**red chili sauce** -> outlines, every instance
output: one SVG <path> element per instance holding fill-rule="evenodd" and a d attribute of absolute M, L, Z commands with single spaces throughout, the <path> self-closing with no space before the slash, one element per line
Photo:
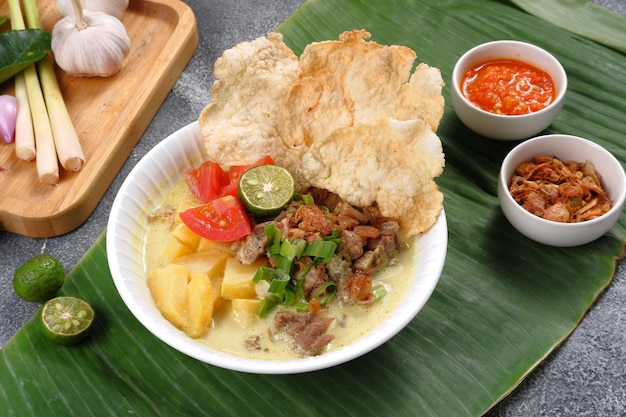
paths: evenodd
<path fill-rule="evenodd" d="M 549 74 L 529 64 L 516 60 L 495 60 L 481 63 L 468 70 L 462 78 L 462 92 L 467 99 L 483 110 L 496 114 L 509 115 L 520 115 L 535 112 L 544 108 L 554 101 L 556 94 L 554 83 Z"/>

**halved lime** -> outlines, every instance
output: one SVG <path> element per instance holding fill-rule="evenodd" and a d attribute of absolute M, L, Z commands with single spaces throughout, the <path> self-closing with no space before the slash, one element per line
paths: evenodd
<path fill-rule="evenodd" d="M 71 345 L 79 342 L 85 338 L 89 333 L 95 317 L 95 312 L 88 302 L 80 298 L 69 296 L 60 296 L 47 301 L 42 307 L 40 317 L 41 329 L 45 337 L 53 342 L 65 345 Z"/>
<path fill-rule="evenodd" d="M 242 174 L 239 180 L 238 187 L 238 194 L 240 199 L 248 211 L 253 214 L 258 216 L 265 217 L 277 214 L 285 208 L 294 198 L 296 186 L 294 177 L 286 168 L 276 165 L 261 165 L 249 169 Z"/>
<path fill-rule="evenodd" d="M 64 268 L 58 259 L 51 255 L 47 254 L 41 254 L 33 257 L 28 260 L 15 271 L 13 279 L 13 287 L 17 295 L 28 301 L 37 302 L 43 302 L 55 296 L 59 289 L 63 286 L 65 277 Z"/>

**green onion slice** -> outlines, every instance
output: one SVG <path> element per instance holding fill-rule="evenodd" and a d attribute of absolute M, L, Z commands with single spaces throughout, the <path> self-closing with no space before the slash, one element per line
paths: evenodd
<path fill-rule="evenodd" d="M 256 272 L 253 278 L 253 282 L 257 283 L 263 280 L 266 281 L 271 282 L 274 277 L 277 273 L 273 268 L 265 267 L 260 267 Z"/>
<path fill-rule="evenodd" d="M 314 259 L 317 264 L 324 262 L 329 262 L 334 254 L 337 246 L 336 242 L 321 240 L 317 240 L 309 243 L 305 248 L 303 254 L 305 256 L 309 256 Z"/>
<path fill-rule="evenodd" d="M 308 243 L 303 239 L 281 240 L 282 234 L 275 224 L 271 223 L 264 227 L 264 232 L 267 238 L 267 253 L 275 262 L 275 268 L 265 267 L 259 268 L 252 280 L 257 283 L 263 280 L 269 282 L 268 294 L 263 301 L 258 312 L 259 317 L 264 317 L 274 308 L 278 305 L 295 305 L 298 311 L 308 310 L 308 304 L 302 288 L 302 284 L 311 267 L 331 261 L 335 253 L 336 248 L 340 241 L 341 231 L 336 228 L 328 237 Z M 321 305 L 325 305 L 332 300 L 336 292 L 336 282 L 328 281 L 318 290 L 313 297 L 319 300 Z M 299 259 L 304 256 L 310 257 L 313 261 L 307 263 L 301 272 L 296 275 L 292 274 L 295 260 Z M 320 301 L 319 297 L 324 297 Z"/>
<path fill-rule="evenodd" d="M 337 244 L 341 243 L 341 230 L 337 228 L 333 229 L 332 233 L 330 235 L 323 237 L 323 240 L 333 242 Z"/>
<path fill-rule="evenodd" d="M 318 300 L 322 306 L 327 305 L 334 297 L 336 293 L 337 287 L 336 283 L 333 281 L 327 281 L 318 289 L 314 295 L 314 298 Z M 327 296 L 323 299 L 318 298 L 324 294 Z"/>
<path fill-rule="evenodd" d="M 280 301 L 284 300 L 284 296 L 287 285 L 290 279 L 289 275 L 286 274 L 279 270 L 276 270 L 277 273 L 270 283 L 268 290 L 269 293 L 275 294 L 278 300 Z"/>
<path fill-rule="evenodd" d="M 271 296 L 266 296 L 263 300 L 260 307 L 259 308 L 258 315 L 262 318 L 266 316 L 272 309 L 278 305 L 278 303 L 275 298 Z"/>
<path fill-rule="evenodd" d="M 267 242 L 266 249 L 269 255 L 273 256 L 277 255 L 280 251 L 281 241 L 281 234 L 280 230 L 276 227 L 274 223 L 271 223 L 264 227 L 264 232 L 267 238 Z"/>
<path fill-rule="evenodd" d="M 279 254 L 284 257 L 292 261 L 298 258 L 303 255 L 302 254 L 307 244 L 304 239 L 295 239 L 291 241 L 287 239 L 282 242 L 280 247 Z"/>
<path fill-rule="evenodd" d="M 305 205 L 314 205 L 315 203 L 313 197 L 309 194 L 304 194 L 300 197 L 302 197 L 302 200 Z"/>
<path fill-rule="evenodd" d="M 373 285 L 372 292 L 374 296 L 374 302 L 380 301 L 382 298 L 388 294 L 388 291 L 385 285 L 381 283 L 380 283 Z"/>

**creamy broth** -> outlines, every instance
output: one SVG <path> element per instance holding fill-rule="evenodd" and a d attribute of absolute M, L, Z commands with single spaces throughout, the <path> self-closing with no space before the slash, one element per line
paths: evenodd
<path fill-rule="evenodd" d="M 373 284 L 383 283 L 388 291 L 383 298 L 369 306 L 354 305 L 346 307 L 336 302 L 330 302 L 328 313 L 335 319 L 328 331 L 335 336 L 325 351 L 338 349 L 357 340 L 380 324 L 399 303 L 407 291 L 412 279 L 415 265 L 414 259 L 415 249 L 413 245 L 419 244 L 416 238 L 408 241 L 410 247 L 399 254 L 398 262 L 383 269 L 374 275 Z M 257 316 L 251 324 L 244 326 L 234 317 L 230 302 L 224 300 L 213 316 L 212 325 L 206 336 L 199 339 L 215 350 L 252 359 L 271 360 L 288 360 L 300 357 L 292 351 L 290 338 L 283 332 L 273 333 L 273 313 L 262 319 Z M 149 222 L 143 248 L 145 275 L 151 270 L 165 266 L 166 259 L 163 255 L 170 233 L 167 222 L 162 221 Z M 161 203 L 160 207 L 187 205 L 195 201 L 182 180 L 169 192 Z"/>

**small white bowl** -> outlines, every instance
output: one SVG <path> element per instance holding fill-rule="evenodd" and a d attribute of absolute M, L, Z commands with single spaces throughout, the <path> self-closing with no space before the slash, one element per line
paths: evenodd
<path fill-rule="evenodd" d="M 156 307 L 147 287 L 142 245 L 148 225 L 148 217 L 165 195 L 183 176 L 187 169 L 196 166 L 206 159 L 198 122 L 194 122 L 174 133 L 154 147 L 134 168 L 123 183 L 114 201 L 108 223 L 106 236 L 107 256 L 112 278 L 121 297 L 131 312 L 148 330 L 165 343 L 185 354 L 203 362 L 227 369 L 260 374 L 292 374 L 324 369 L 352 360 L 380 346 L 404 328 L 417 315 L 431 295 L 440 277 L 446 256 L 448 236 L 445 212 L 441 213 L 435 225 L 426 233 L 418 238 L 420 243 L 412 246 L 413 254 L 416 258 L 416 268 L 406 293 L 402 300 L 373 330 L 347 345 L 316 356 L 287 360 L 269 360 L 251 359 L 212 349 L 207 344 L 189 337 L 165 320 Z"/>
<path fill-rule="evenodd" d="M 460 120 L 468 127 L 477 133 L 492 139 L 503 140 L 517 140 L 526 139 L 539 133 L 549 126 L 557 117 L 564 103 L 567 87 L 567 77 L 564 69 L 555 57 L 540 47 L 524 42 L 509 40 L 501 40 L 485 43 L 477 46 L 464 53 L 454 66 L 451 83 L 451 100 L 456 113 Z M 461 88 L 462 79 L 465 72 L 474 66 L 487 61 L 497 59 L 514 59 L 534 66 L 548 73 L 552 78 L 555 85 L 557 95 L 554 101 L 544 109 L 532 113 L 521 115 L 500 115 L 480 109 L 463 95 Z"/>
<path fill-rule="evenodd" d="M 560 247 L 571 247 L 591 242 L 602 236 L 612 228 L 622 213 L 626 197 L 626 175 L 619 161 L 608 151 L 592 141 L 575 136 L 558 134 L 537 137 L 523 142 L 512 149 L 503 161 L 498 180 L 498 196 L 503 213 L 510 223 L 520 232 L 529 238 L 543 244 Z M 563 161 L 570 160 L 578 162 L 590 161 L 602 179 L 602 186 L 612 200 L 613 206 L 607 213 L 595 219 L 578 223 L 563 223 L 547 220 L 530 213 L 517 203 L 509 192 L 509 182 L 518 164 L 540 155 L 553 156 Z"/>

